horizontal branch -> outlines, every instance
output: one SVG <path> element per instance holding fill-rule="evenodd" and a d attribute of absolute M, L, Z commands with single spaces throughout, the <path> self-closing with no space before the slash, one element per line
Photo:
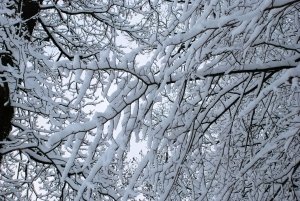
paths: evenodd
<path fill-rule="evenodd" d="M 296 65 L 294 66 L 283 66 L 271 67 L 262 69 L 262 68 L 251 69 L 247 69 L 233 70 L 228 72 L 220 71 L 221 72 L 204 73 L 205 74 L 201 76 L 205 77 L 220 76 L 234 74 L 249 73 L 258 72 L 262 72 L 279 71 L 281 70 L 295 68 L 296 66 Z"/>

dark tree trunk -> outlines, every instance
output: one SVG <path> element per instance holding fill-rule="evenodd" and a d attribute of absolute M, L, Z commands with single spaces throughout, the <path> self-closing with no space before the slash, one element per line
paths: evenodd
<path fill-rule="evenodd" d="M 33 31 L 37 21 L 38 14 L 40 10 L 40 8 L 39 4 L 43 2 L 42 1 L 22 0 L 19 3 L 18 7 L 18 11 L 21 13 L 21 17 L 23 21 L 24 21 L 26 26 L 25 29 L 26 30 L 29 32 L 24 36 L 28 37 L 28 40 L 32 35 Z"/>
<path fill-rule="evenodd" d="M 10 102 L 10 95 L 8 83 L 4 77 L 1 77 L 0 84 L 0 141 L 3 141 L 9 134 L 12 128 L 11 121 L 12 119 L 14 114 L 14 110 Z M 9 63 L 10 66 L 14 65 L 13 64 L 12 58 L 8 55 L 2 55 L 1 59 L 1 63 L 2 65 L 7 67 Z M 0 152 L 0 163 L 1 165 L 2 155 Z M 3 74 L 3 72 L 0 72 L 0 74 L 4 75 Z M 0 143 L 0 148 L 2 148 L 2 146 Z"/>
<path fill-rule="evenodd" d="M 31 0 L 20 0 L 16 1 L 15 8 L 16 12 L 21 14 L 22 22 L 21 30 L 18 35 L 24 35 L 26 40 L 30 40 L 35 26 L 37 21 L 38 13 L 40 12 L 40 8 L 39 4 L 41 4 L 42 0 L 37 1 Z M 10 94 L 9 87 L 7 81 L 3 76 L 3 72 L 0 72 L 1 77 L 0 80 L 0 141 L 3 141 L 9 134 L 12 128 L 11 121 L 14 115 L 14 109 L 11 105 L 10 98 Z M 0 57 L 2 66 L 7 68 L 10 66 L 14 66 L 12 54 L 2 54 Z M 0 152 L 0 166 L 1 164 L 2 155 Z M 2 146 L 0 143 L 0 149 Z"/>

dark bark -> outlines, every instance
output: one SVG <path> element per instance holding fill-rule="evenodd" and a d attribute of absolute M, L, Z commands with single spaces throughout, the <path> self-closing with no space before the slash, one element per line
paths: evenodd
<path fill-rule="evenodd" d="M 7 138 L 12 128 L 11 122 L 14 115 L 14 109 L 11 105 L 10 98 L 10 93 L 8 84 L 6 78 L 2 75 L 5 73 L 0 72 L 1 77 L 0 82 L 0 142 Z M 22 23 L 21 30 L 25 30 L 24 35 L 25 39 L 29 41 L 32 35 L 34 28 L 36 24 L 38 15 L 40 11 L 40 6 L 39 6 L 42 2 L 42 0 L 37 1 L 31 0 L 20 0 L 16 2 L 15 6 L 16 12 L 21 14 Z M 4 54 L 0 55 L 1 57 L 1 65 L 7 68 L 14 66 L 13 57 L 11 53 L 9 54 Z M 0 152 L 0 166 L 1 164 L 2 155 Z M 18 32 L 22 34 L 22 31 Z M 0 149 L 2 146 L 0 143 Z"/>
<path fill-rule="evenodd" d="M 11 130 L 12 126 L 11 127 L 11 122 L 14 112 L 14 110 L 12 106 L 11 105 L 9 95 L 9 90 L 8 83 L 6 82 L 0 84 L 0 140 L 2 140 L 6 138 Z"/>
<path fill-rule="evenodd" d="M 39 6 L 42 1 L 24 0 L 22 0 L 19 2 L 18 9 L 21 14 L 22 21 L 24 21 L 26 26 L 26 30 L 28 31 L 27 36 L 29 38 L 31 37 L 35 26 L 37 21 L 38 14 L 40 10 L 40 6 Z"/>
<path fill-rule="evenodd" d="M 0 86 L 0 141 L 3 141 L 9 134 L 12 128 L 11 121 L 13 117 L 14 113 L 14 110 L 10 102 L 10 95 L 8 83 L 4 77 L 1 77 Z M 12 66 L 13 64 L 12 58 L 8 55 L 2 55 L 1 59 L 1 63 L 2 65 L 7 67 L 8 65 Z M 0 154 L 0 165 L 2 158 L 2 154 Z M 2 146 L 0 143 L 0 148 L 2 148 Z M 3 72 L 0 73 L 1 74 L 3 74 Z"/>

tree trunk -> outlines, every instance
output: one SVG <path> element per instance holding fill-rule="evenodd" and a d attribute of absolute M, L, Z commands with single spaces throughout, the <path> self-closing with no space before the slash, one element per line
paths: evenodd
<path fill-rule="evenodd" d="M 18 35 L 22 36 L 24 33 L 24 38 L 29 41 L 32 35 L 35 26 L 37 21 L 37 16 L 40 10 L 39 4 L 43 1 L 22 0 L 18 0 L 16 4 L 16 9 L 17 13 L 21 13 L 22 22 L 23 26 L 22 25 Z M 11 121 L 14 115 L 14 109 L 11 105 L 10 98 L 10 94 L 9 87 L 7 81 L 5 77 L 1 76 L 0 85 L 0 141 L 3 141 L 9 134 L 12 128 Z M 14 66 L 12 53 L 8 54 L 7 53 L 0 55 L 2 65 L 8 68 L 10 66 Z M 1 166 L 2 155 L 0 152 L 0 164 Z M 2 148 L 2 144 L 0 144 L 0 148 Z M 0 72 L 0 75 L 3 74 L 3 72 Z"/>

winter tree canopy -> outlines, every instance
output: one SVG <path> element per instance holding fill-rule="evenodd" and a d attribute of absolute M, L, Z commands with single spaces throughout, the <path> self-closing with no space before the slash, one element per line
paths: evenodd
<path fill-rule="evenodd" d="M 0 139 L 0 200 L 179 200 L 237 200 L 300 200 L 300 6 L 299 0 L 38 0 L 1 0 L 0 5 Z"/>

